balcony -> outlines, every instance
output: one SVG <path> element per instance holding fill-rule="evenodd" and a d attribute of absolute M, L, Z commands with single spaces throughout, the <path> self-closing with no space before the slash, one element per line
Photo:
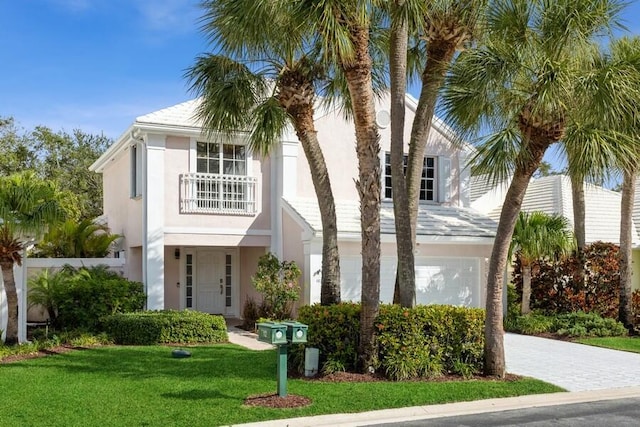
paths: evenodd
<path fill-rule="evenodd" d="M 253 215 L 257 213 L 256 196 L 257 179 L 255 177 L 236 175 L 226 175 L 202 173 L 180 174 L 180 213 L 222 214 L 239 215 Z"/>

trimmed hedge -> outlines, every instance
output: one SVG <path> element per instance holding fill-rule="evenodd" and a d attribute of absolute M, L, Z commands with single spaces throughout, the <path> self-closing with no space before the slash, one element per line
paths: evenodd
<path fill-rule="evenodd" d="M 355 303 L 342 303 L 337 305 L 323 306 L 318 304 L 300 307 L 298 311 L 298 321 L 308 325 L 308 344 L 304 345 L 291 345 L 290 350 L 290 362 L 293 368 L 300 372 L 304 371 L 304 350 L 305 346 L 318 348 L 320 355 L 319 365 L 323 372 L 344 371 L 355 371 L 357 363 L 357 351 L 359 343 L 360 321 L 360 305 Z"/>
<path fill-rule="evenodd" d="M 166 310 L 164 311 L 150 311 L 134 313 L 117 314 L 105 317 L 103 321 L 103 327 L 116 344 L 133 345 L 148 345 L 168 343 L 217 343 L 229 341 L 224 317 L 200 312 L 187 310 L 182 311 Z"/>
<path fill-rule="evenodd" d="M 379 366 L 386 376 L 395 380 L 437 376 L 447 373 L 453 373 L 468 377 L 481 371 L 483 366 L 485 311 L 481 309 L 439 305 L 417 306 L 411 310 L 395 305 L 382 305 L 376 322 Z"/>
<path fill-rule="evenodd" d="M 484 339 L 484 310 L 440 305 L 418 306 L 412 309 L 391 305 L 380 305 L 380 315 L 376 318 L 377 362 L 376 368 L 389 378 L 395 380 L 435 376 L 450 372 L 466 376 L 472 375 L 482 370 Z M 300 307 L 298 321 L 309 325 L 307 346 L 320 348 L 320 367 L 324 373 L 341 370 L 355 371 L 357 367 L 357 350 L 359 342 L 360 304 L 343 303 L 338 305 L 326 306 L 315 305 Z M 291 347 L 290 360 L 292 369 L 302 370 L 304 360 L 304 345 Z"/>

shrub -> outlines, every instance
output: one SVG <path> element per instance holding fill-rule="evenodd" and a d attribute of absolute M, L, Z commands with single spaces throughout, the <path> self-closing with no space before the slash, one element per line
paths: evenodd
<path fill-rule="evenodd" d="M 56 303 L 58 311 L 56 322 L 56 327 L 70 329 L 83 329 L 91 331 L 100 331 L 100 319 L 105 316 L 118 313 L 124 313 L 142 310 L 146 299 L 141 283 L 129 281 L 115 273 L 110 271 L 104 266 L 76 269 L 68 268 L 56 274 L 68 274 L 68 280 L 56 293 Z"/>
<path fill-rule="evenodd" d="M 319 365 L 322 370 L 327 373 L 344 370 L 353 372 L 356 368 L 358 359 L 357 352 L 359 343 L 360 323 L 360 305 L 353 303 L 343 303 L 324 307 L 318 304 L 300 307 L 298 311 L 298 321 L 308 325 L 308 341 L 306 345 L 292 345 L 289 354 L 291 368 L 302 373 L 304 366 L 304 350 L 307 346 L 318 348 L 320 355 Z"/>
<path fill-rule="evenodd" d="M 299 299 L 300 286 L 298 282 L 301 272 L 297 265 L 293 262 L 284 261 L 280 262 L 276 256 L 270 252 L 260 257 L 256 274 L 252 279 L 252 281 L 257 291 L 263 295 L 263 305 L 266 317 L 276 320 L 283 320 L 291 318 L 292 303 Z"/>
<path fill-rule="evenodd" d="M 582 337 L 595 336 L 599 337 L 618 336 L 622 336 L 627 335 L 627 331 L 623 324 L 611 318 L 604 318 L 595 313 L 576 312 L 559 315 L 554 318 L 554 323 L 553 327 L 556 333 L 560 335 L 574 337 Z"/>
<path fill-rule="evenodd" d="M 556 315 L 547 316 L 537 313 L 517 317 L 510 325 L 509 331 L 519 333 L 533 335 L 544 333 L 552 333 L 573 338 L 582 337 L 588 337 L 625 336 L 627 332 L 622 323 L 610 318 L 604 318 L 596 313 L 575 312 Z"/>
<path fill-rule="evenodd" d="M 619 279 L 618 246 L 610 243 L 596 242 L 587 246 L 584 251 L 585 265 L 585 282 L 580 281 L 578 274 L 578 260 L 576 256 L 569 257 L 560 261 L 542 261 L 534 263 L 533 267 L 531 308 L 542 311 L 548 314 L 573 312 L 580 311 L 598 313 L 606 317 L 617 318 Z M 516 257 L 512 277 L 518 293 L 518 298 L 521 298 L 522 281 L 520 263 Z"/>
<path fill-rule="evenodd" d="M 554 320 L 553 316 L 547 316 L 535 313 L 533 313 L 526 315 L 512 317 L 508 322 L 505 322 L 505 328 L 507 331 L 529 335 L 534 335 L 553 332 Z"/>
<path fill-rule="evenodd" d="M 243 322 L 241 326 L 244 330 L 254 331 L 256 327 L 256 323 L 263 321 L 268 321 L 272 320 L 267 317 L 267 310 L 264 303 L 259 305 L 253 298 L 247 298 L 244 305 L 243 310 Z"/>
<path fill-rule="evenodd" d="M 226 325 L 223 317 L 195 311 L 186 310 L 182 311 L 168 310 L 164 311 L 149 311 L 137 313 L 127 313 L 111 315 L 103 319 L 104 329 L 116 344 L 133 345 L 147 345 L 167 343 L 218 343 L 228 341 Z"/>
<path fill-rule="evenodd" d="M 440 305 L 418 306 L 410 310 L 396 305 L 382 305 L 376 323 L 379 366 L 388 377 L 395 380 L 437 376 L 447 372 L 468 376 L 478 372 L 482 369 L 484 340 L 484 310 L 478 309 Z"/>

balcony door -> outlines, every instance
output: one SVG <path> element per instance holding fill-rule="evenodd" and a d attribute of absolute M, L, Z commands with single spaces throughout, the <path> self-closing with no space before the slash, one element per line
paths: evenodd
<path fill-rule="evenodd" d="M 229 304 L 231 297 L 231 274 L 230 255 L 226 255 L 224 251 L 212 250 L 198 250 L 196 258 L 196 288 L 195 309 L 203 312 L 215 314 L 225 314 L 227 295 L 229 295 Z M 229 262 L 228 270 L 227 267 L 227 257 Z"/>

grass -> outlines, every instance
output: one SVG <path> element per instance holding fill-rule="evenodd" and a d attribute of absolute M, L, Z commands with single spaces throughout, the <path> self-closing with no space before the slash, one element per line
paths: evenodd
<path fill-rule="evenodd" d="M 288 380 L 289 393 L 309 397 L 314 402 L 309 407 L 294 409 L 274 409 L 242 406 L 244 399 L 250 395 L 276 392 L 276 351 L 256 352 L 228 344 L 190 348 L 193 357 L 186 359 L 171 358 L 171 348 L 162 346 L 140 347 L 104 347 L 66 353 L 53 356 L 0 365 L 0 389 L 5 398 L 0 406 L 0 425 L 59 426 L 210 426 L 333 413 L 358 412 L 379 409 L 562 391 L 558 387 L 533 379 L 523 379 L 516 381 L 402 382 L 346 383 L 323 383 L 298 379 Z"/>
<path fill-rule="evenodd" d="M 638 353 L 640 353 L 640 338 L 636 337 L 604 337 L 600 338 L 584 338 L 576 340 L 578 342 L 584 344 L 601 347 Z"/>

